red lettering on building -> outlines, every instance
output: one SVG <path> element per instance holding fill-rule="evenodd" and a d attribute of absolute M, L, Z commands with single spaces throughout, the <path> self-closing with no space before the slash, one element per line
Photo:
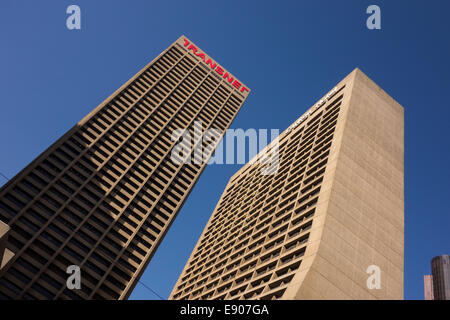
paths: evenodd
<path fill-rule="evenodd" d="M 204 53 L 199 53 L 201 54 L 195 54 L 199 57 L 202 58 L 203 62 L 204 60 L 204 63 L 206 58 Z"/>
<path fill-rule="evenodd" d="M 231 84 L 242 93 L 247 92 L 249 92 L 249 89 L 244 86 L 237 80 L 232 77 L 232 76 L 216 63 L 214 62 L 209 58 L 206 61 L 206 55 L 203 53 L 197 53 L 197 48 L 186 39 L 184 37 L 184 47 L 187 47 L 187 51 L 192 50 L 193 54 L 199 57 L 208 65 Z"/>

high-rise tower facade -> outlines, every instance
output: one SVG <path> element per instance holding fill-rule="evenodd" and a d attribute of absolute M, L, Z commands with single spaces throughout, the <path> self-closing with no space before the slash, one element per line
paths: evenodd
<path fill-rule="evenodd" d="M 8 266 L 0 270 L 0 299 L 124 299 L 128 297 L 205 166 L 205 161 L 185 163 L 172 160 L 172 150 L 180 141 L 173 134 L 178 128 L 195 135 L 194 124 L 205 130 L 211 128 L 223 135 L 236 115 L 249 93 L 249 89 L 239 80 L 202 51 L 188 39 L 182 36 L 89 114 L 5 185 L 0 189 L 0 220 L 9 226 L 7 242 Z M 202 148 L 205 160 L 210 157 L 221 138 L 219 134 L 208 141 L 197 139 L 190 148 Z M 72 265 L 79 266 L 81 273 L 81 289 L 68 289 L 65 283 L 68 278 L 67 268 Z"/>
<path fill-rule="evenodd" d="M 288 128 L 266 148 L 278 151 L 279 166 L 273 175 L 261 175 L 262 161 L 252 161 L 239 170 L 230 180 L 171 294 L 170 299 L 403 299 L 404 193 L 404 109 L 357 68 Z M 254 160 L 268 153 L 264 149 Z"/>

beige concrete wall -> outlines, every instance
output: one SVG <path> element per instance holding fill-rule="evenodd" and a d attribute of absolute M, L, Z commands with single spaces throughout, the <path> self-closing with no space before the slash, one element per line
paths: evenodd
<path fill-rule="evenodd" d="M 282 299 L 403 299 L 404 239 L 404 119 L 403 108 L 358 69 L 343 80 L 347 82 L 347 89 L 351 91 L 340 115 L 332 152 L 320 196 L 320 200 L 307 251 L 302 266 Z M 381 271 L 381 289 L 368 289 L 366 284 L 369 274 L 365 272 L 370 265 L 377 265 Z"/>

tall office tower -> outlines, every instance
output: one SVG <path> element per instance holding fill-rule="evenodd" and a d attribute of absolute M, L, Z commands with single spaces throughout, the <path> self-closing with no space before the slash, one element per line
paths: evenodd
<path fill-rule="evenodd" d="M 425 275 L 424 278 L 424 299 L 427 300 L 434 300 L 433 280 L 433 276 L 431 275 Z"/>
<path fill-rule="evenodd" d="M 0 299 L 127 299 L 205 166 L 205 162 L 197 161 L 183 163 L 171 150 L 184 141 L 174 139 L 173 131 L 184 128 L 196 138 L 200 129 L 214 128 L 223 135 L 237 113 L 249 93 L 248 88 L 183 36 L 146 66 L 3 187 L 0 191 L 0 219 L 10 226 L 7 248 L 14 253 L 10 266 L 0 274 Z M 193 139 L 194 143 L 188 147 L 197 150 L 202 149 L 204 158 L 209 159 L 220 139 L 219 134 L 209 139 Z M 65 282 L 69 279 L 70 287 L 76 284 L 77 268 L 67 270 L 70 265 L 79 266 L 81 273 L 81 289 L 69 289 Z"/>
<path fill-rule="evenodd" d="M 8 225 L 7 225 L 1 221 L 0 222 L 0 271 L 5 268 L 7 268 L 11 260 L 14 255 L 6 246 L 7 246 L 7 240 L 9 232 L 10 229 Z"/>
<path fill-rule="evenodd" d="M 450 300 L 450 255 L 441 255 L 433 258 L 431 262 L 432 274 L 432 284 L 434 300 Z"/>
<path fill-rule="evenodd" d="M 275 175 L 262 175 L 260 170 L 265 164 L 254 159 L 237 172 L 230 180 L 171 294 L 171 299 L 403 299 L 404 196 L 403 185 L 404 128 L 403 123 L 403 108 L 360 71 L 356 69 L 295 122 L 267 147 L 273 150 L 279 149 L 279 165 Z M 265 149 L 256 158 L 267 154 Z"/>

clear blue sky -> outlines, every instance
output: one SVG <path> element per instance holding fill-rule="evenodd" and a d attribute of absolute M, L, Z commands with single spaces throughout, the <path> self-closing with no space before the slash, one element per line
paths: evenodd
<path fill-rule="evenodd" d="M 430 259 L 437 254 L 450 253 L 450 179 L 449 104 L 450 80 L 449 1 L 383 1 L 377 0 L 279 1 L 108 1 L 64 0 L 42 1 L 0 0 L 0 171 L 11 178 L 146 64 L 180 36 L 184 34 L 252 89 L 251 95 L 232 124 L 232 128 L 279 128 L 283 130 L 298 118 L 311 105 L 356 67 L 360 68 L 395 99 L 405 107 L 406 140 L 405 155 L 406 240 L 405 247 L 405 298 L 410 299 L 423 299 L 423 275 L 430 272 Z M 167 298 L 228 180 L 241 165 L 216 165 L 207 167 L 144 274 L 142 281 Z M 65 26 L 66 9 L 69 4 L 79 4 L 82 12 L 82 31 L 69 31 Z M 381 7 L 382 29 L 370 31 L 366 27 L 366 7 L 374 3 Z M 153 299 L 158 298 L 139 283 L 131 297 L 135 299 Z M 6 181 L 0 176 L 0 186 Z"/>

